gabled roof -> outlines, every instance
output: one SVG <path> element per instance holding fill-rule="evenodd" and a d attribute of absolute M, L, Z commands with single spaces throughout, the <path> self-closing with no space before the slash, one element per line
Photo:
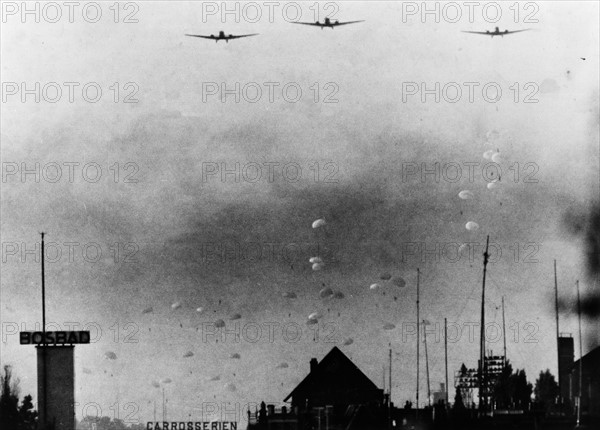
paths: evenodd
<path fill-rule="evenodd" d="M 331 350 L 317 365 L 316 369 L 308 374 L 300 383 L 283 401 L 286 402 L 296 394 L 305 391 L 318 381 L 322 380 L 325 376 L 341 372 L 347 373 L 359 383 L 367 390 L 380 390 L 339 348 L 334 346 Z"/>
<path fill-rule="evenodd" d="M 583 360 L 584 374 L 586 373 L 586 367 L 588 370 L 591 368 L 595 369 L 600 361 L 600 345 L 583 356 Z M 581 358 L 575 361 L 571 368 L 571 372 L 579 369 Z"/>

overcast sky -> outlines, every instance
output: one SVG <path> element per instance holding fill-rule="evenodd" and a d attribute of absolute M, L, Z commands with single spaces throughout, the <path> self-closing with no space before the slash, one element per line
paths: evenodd
<path fill-rule="evenodd" d="M 469 324 L 479 322 L 483 246 L 487 234 L 495 246 L 487 280 L 487 320 L 501 325 L 501 297 L 505 297 L 508 358 L 533 381 L 541 369 L 556 370 L 552 263 L 558 260 L 560 296 L 571 302 L 579 278 L 583 295 L 594 287 L 584 268 L 582 244 L 564 223 L 585 213 L 598 190 L 598 3 L 538 2 L 539 10 L 521 5 L 517 21 L 507 3 L 497 24 L 483 18 L 480 6 L 469 23 L 467 7 L 458 2 L 464 16 L 453 24 L 454 11 L 440 16 L 403 15 L 402 3 L 340 3 L 334 19 L 366 21 L 332 30 L 291 24 L 293 12 L 278 5 L 269 23 L 268 8 L 260 2 L 263 18 L 252 24 L 253 11 L 239 16 L 203 15 L 202 3 L 146 2 L 114 15 L 107 2 L 97 23 L 88 23 L 77 8 L 70 24 L 66 5 L 57 24 L 50 9 L 39 20 L 3 12 L 2 39 L 2 362 L 13 364 L 24 393 L 37 394 L 34 347 L 19 346 L 15 326 L 31 330 L 41 321 L 40 267 L 23 249 L 34 249 L 43 230 L 54 244 L 46 266 L 47 320 L 67 330 L 66 321 L 102 331 L 97 342 L 76 347 L 76 401 L 99 403 L 108 416 L 110 404 L 135 402 L 141 421 L 152 420 L 152 401 L 161 399 L 152 382 L 168 378 L 169 420 L 200 419 L 200 402 L 280 402 L 307 373 L 311 356 L 320 359 L 336 344 L 379 386 L 390 342 L 393 349 L 393 402 L 414 401 L 416 336 L 403 334 L 416 319 L 416 270 L 421 269 L 421 316 L 433 323 L 428 341 L 432 390 L 444 379 L 442 329 L 444 317 L 462 329 L 458 341 L 449 343 L 450 376 L 462 364 L 477 366 L 479 331 L 469 340 Z M 203 343 L 206 325 L 220 319 L 247 334 L 237 343 L 231 334 L 217 343 L 213 336 Z M 494 189 L 482 173 L 486 150 L 495 153 L 503 175 Z M 185 33 L 209 35 L 261 33 L 228 43 L 185 37 Z M 462 33 L 496 28 L 533 30 L 500 38 Z M 247 253 L 222 259 L 209 251 L 238 242 Z M 597 345 L 598 323 L 587 322 L 584 353 Z M 444 244 L 475 242 L 473 260 L 465 253 L 455 262 L 455 249 Z M 435 96 L 406 93 L 422 85 L 447 89 L 436 104 Z M 236 89 L 244 89 L 237 104 L 231 93 L 223 103 L 214 88 Z M 496 104 L 484 98 L 481 89 L 486 85 L 503 90 Z M 298 342 L 285 341 L 281 326 L 301 328 Z M 406 280 L 403 289 L 379 279 L 384 271 Z M 40 103 L 30 94 L 22 101 L 21 83 L 31 90 L 40 82 Z M 98 86 L 103 91 L 96 104 L 85 100 L 80 90 L 88 83 L 90 100 Z M 561 331 L 576 333 L 576 319 L 564 314 Z M 502 342 L 491 327 L 489 348 L 501 354 Z M 314 8 L 302 3 L 302 21 L 315 22 Z M 323 287 L 342 292 L 343 298 L 319 298 Z M 424 162 L 427 170 L 440 163 L 440 178 L 421 174 Z M 41 176 L 21 175 L 24 162 L 30 170 L 39 162 Z M 312 271 L 309 257 L 323 257 L 323 270 Z M 240 163 L 240 176 L 220 175 L 222 167 L 232 170 Z M 317 326 L 305 324 L 313 311 L 322 315 Z M 75 82 L 74 101 L 70 103 L 65 82 Z M 313 220 L 325 218 L 326 227 L 312 229 Z M 473 199 L 459 199 L 462 190 L 472 191 Z M 464 228 L 469 220 L 480 225 L 476 231 Z M 253 344 L 256 323 L 263 335 Z M 137 23 L 121 23 L 130 12 Z M 262 176 L 255 180 L 256 166 L 262 166 Z M 57 164 L 63 173 L 54 183 Z M 57 97 L 52 81 L 63 90 Z"/>

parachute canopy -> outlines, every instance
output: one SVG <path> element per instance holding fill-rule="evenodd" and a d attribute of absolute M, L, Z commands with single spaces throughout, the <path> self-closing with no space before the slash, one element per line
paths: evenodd
<path fill-rule="evenodd" d="M 297 297 L 296 293 L 292 292 L 287 292 L 283 293 L 283 295 L 284 298 L 292 299 L 296 299 Z"/>
<path fill-rule="evenodd" d="M 466 200 L 469 199 L 473 199 L 474 197 L 473 193 L 469 190 L 462 190 L 464 191 L 460 191 L 458 195 L 460 199 Z"/>
<path fill-rule="evenodd" d="M 239 353 L 234 353 L 230 355 L 230 358 L 233 359 L 240 359 L 241 357 Z"/>
<path fill-rule="evenodd" d="M 241 319 L 241 314 L 237 313 L 235 313 L 231 315 L 230 320 L 234 320 Z"/>
<path fill-rule="evenodd" d="M 322 298 L 328 298 L 334 295 L 334 293 L 332 289 L 328 287 L 320 290 L 319 295 Z"/>
<path fill-rule="evenodd" d="M 288 368 L 288 363 L 284 362 L 283 362 L 276 366 L 277 369 L 281 369 Z"/>
<path fill-rule="evenodd" d="M 470 221 L 466 223 L 465 228 L 470 231 L 475 231 L 479 229 L 479 225 L 476 222 Z"/>
<path fill-rule="evenodd" d="M 348 346 L 352 344 L 353 343 L 353 339 L 351 338 L 346 338 L 343 343 L 343 345 Z"/>
<path fill-rule="evenodd" d="M 111 351 L 109 351 L 105 353 L 105 357 L 106 359 L 115 360 L 117 359 L 117 355 L 113 352 Z"/>
<path fill-rule="evenodd" d="M 194 355 L 193 352 L 189 351 L 187 352 L 182 356 L 185 358 L 192 357 Z"/>
<path fill-rule="evenodd" d="M 316 263 L 312 264 L 312 270 L 314 271 L 318 271 L 322 269 L 324 265 L 323 263 Z"/>
<path fill-rule="evenodd" d="M 142 312 L 144 314 L 150 313 L 153 312 L 153 307 L 149 307 L 145 308 Z"/>
<path fill-rule="evenodd" d="M 376 290 L 380 288 L 380 285 L 376 283 L 373 284 L 369 286 L 370 290 Z"/>
<path fill-rule="evenodd" d="M 385 272 L 380 275 L 380 279 L 385 280 L 390 280 L 392 276 L 389 272 Z"/>
<path fill-rule="evenodd" d="M 225 322 L 221 319 L 217 319 L 214 324 L 216 328 L 220 328 L 225 327 Z"/>
<path fill-rule="evenodd" d="M 394 324 L 390 323 L 386 323 L 383 325 L 383 329 L 386 330 L 391 330 L 395 329 L 396 326 Z"/>
<path fill-rule="evenodd" d="M 320 257 L 316 256 L 317 257 L 311 257 L 309 260 L 309 262 L 314 264 L 315 263 L 319 263 L 317 264 L 323 263 L 323 261 Z"/>
<path fill-rule="evenodd" d="M 172 304 L 171 307 L 174 310 L 179 309 L 181 307 L 181 303 L 180 302 L 176 302 Z"/>
<path fill-rule="evenodd" d="M 326 225 L 326 221 L 323 219 L 316 219 L 312 224 L 312 228 L 315 229 Z"/>

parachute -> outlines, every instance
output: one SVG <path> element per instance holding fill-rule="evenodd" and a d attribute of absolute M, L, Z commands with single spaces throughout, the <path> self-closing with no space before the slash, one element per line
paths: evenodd
<path fill-rule="evenodd" d="M 326 221 L 323 219 L 316 219 L 312 224 L 312 228 L 315 229 L 326 225 Z"/>
<path fill-rule="evenodd" d="M 380 275 L 380 279 L 385 280 L 390 280 L 392 276 L 389 272 L 385 272 Z"/>
<path fill-rule="evenodd" d="M 475 231 L 479 229 L 479 225 L 476 222 L 470 221 L 466 223 L 465 228 L 470 231 Z"/>
<path fill-rule="evenodd" d="M 174 310 L 179 309 L 181 307 L 181 303 L 180 302 L 176 302 L 172 304 L 171 307 Z"/>
<path fill-rule="evenodd" d="M 318 271 L 322 269 L 324 265 L 323 263 L 316 263 L 312 264 L 312 270 L 314 271 Z"/>
<path fill-rule="evenodd" d="M 197 311 L 195 312 L 202 313 L 204 309 L 202 308 L 204 307 L 199 307 L 195 310 Z"/>
<path fill-rule="evenodd" d="M 241 319 L 241 314 L 237 313 L 233 313 L 235 314 L 231 315 L 230 320 L 234 320 Z"/>
<path fill-rule="evenodd" d="M 493 189 L 497 187 L 498 185 L 498 181 L 496 180 L 497 181 L 493 181 L 487 184 L 487 188 L 489 189 Z"/>
<path fill-rule="evenodd" d="M 220 375 L 217 375 L 212 377 L 208 380 L 211 382 L 215 381 L 219 381 L 220 379 Z"/>
<path fill-rule="evenodd" d="M 497 153 L 495 153 L 491 158 L 491 160 L 495 163 L 501 163 L 502 161 L 502 159 L 499 152 Z"/>
<path fill-rule="evenodd" d="M 383 325 L 383 329 L 386 330 L 392 330 L 396 328 L 396 326 L 394 324 L 390 323 L 386 323 Z"/>
<path fill-rule="evenodd" d="M 494 153 L 494 151 L 490 150 L 486 151 L 483 155 L 483 158 L 487 159 L 491 159 Z"/>
<path fill-rule="evenodd" d="M 328 287 L 320 290 L 319 294 L 320 298 L 328 298 L 334 295 L 334 293 L 332 289 Z"/>
<path fill-rule="evenodd" d="M 376 290 L 380 288 L 380 285 L 376 283 L 373 284 L 369 286 L 370 290 Z"/>
<path fill-rule="evenodd" d="M 467 190 L 462 190 L 464 191 L 460 191 L 458 195 L 460 199 L 466 200 L 469 199 L 473 199 L 474 197 L 473 193 L 471 191 Z"/>
<path fill-rule="evenodd" d="M 311 257 L 309 260 L 310 263 L 315 264 L 315 263 L 319 264 L 323 263 L 323 261 L 320 257 L 316 256 L 318 257 Z"/>
<path fill-rule="evenodd" d="M 312 312 L 308 317 L 309 320 L 317 320 L 323 316 L 320 312 Z"/>
<path fill-rule="evenodd" d="M 218 319 L 214 324 L 216 328 L 220 328 L 225 327 L 225 323 L 222 319 Z"/>
<path fill-rule="evenodd" d="M 193 352 L 189 351 L 187 352 L 183 355 L 184 358 L 188 358 L 193 356 L 194 355 Z"/>
<path fill-rule="evenodd" d="M 353 343 L 353 339 L 351 338 L 346 338 L 343 343 L 343 345 L 348 346 L 352 344 Z"/>
<path fill-rule="evenodd" d="M 83 368 L 83 373 L 88 374 L 92 374 L 92 371 L 88 368 Z"/>
<path fill-rule="evenodd" d="M 145 309 L 142 312 L 142 314 L 152 313 L 153 311 L 153 307 L 149 307 Z"/>
<path fill-rule="evenodd" d="M 284 362 L 283 362 L 276 366 L 277 369 L 281 369 L 288 368 L 288 363 Z"/>
<path fill-rule="evenodd" d="M 240 359 L 241 357 L 239 353 L 234 353 L 230 355 L 230 358 L 233 359 Z"/>
<path fill-rule="evenodd" d="M 111 351 L 109 351 L 105 353 L 105 357 L 106 359 L 115 360 L 117 359 L 117 355 L 113 352 Z"/>
<path fill-rule="evenodd" d="M 283 295 L 284 298 L 292 299 L 296 299 L 297 297 L 297 295 L 293 292 L 287 292 L 283 293 Z"/>
<path fill-rule="evenodd" d="M 161 380 L 161 383 L 166 384 L 168 384 L 172 382 L 173 381 L 169 378 L 165 378 Z"/>
<path fill-rule="evenodd" d="M 160 386 L 159 382 L 157 381 L 152 381 L 151 385 L 156 388 L 159 388 Z"/>

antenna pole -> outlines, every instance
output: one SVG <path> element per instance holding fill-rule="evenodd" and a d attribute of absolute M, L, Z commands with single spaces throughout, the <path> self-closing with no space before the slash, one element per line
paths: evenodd
<path fill-rule="evenodd" d="M 42 327 L 43 339 L 41 344 L 42 352 L 43 380 L 43 410 L 44 418 L 42 421 L 42 429 L 46 430 L 47 424 L 47 362 L 46 355 L 47 357 L 46 344 L 46 320 L 45 297 L 45 265 L 44 237 L 45 233 L 41 231 L 41 275 L 42 297 Z"/>
<path fill-rule="evenodd" d="M 417 298 L 416 302 L 417 312 L 417 376 L 416 399 L 416 415 L 417 421 L 419 414 L 419 358 L 420 330 L 420 324 L 419 301 L 419 287 L 420 275 L 420 271 L 417 267 Z"/>
<path fill-rule="evenodd" d="M 428 357 L 428 352 L 426 338 L 426 327 L 425 320 L 423 320 L 424 343 L 425 348 L 426 368 L 427 383 L 428 395 L 428 406 L 431 407 L 431 401 L 430 382 L 429 368 Z"/>
<path fill-rule="evenodd" d="M 388 425 L 391 430 L 392 427 L 391 411 L 392 405 L 391 399 L 392 389 L 392 353 L 391 344 L 390 342 L 389 355 L 389 387 L 388 408 Z"/>
<path fill-rule="evenodd" d="M 580 424 L 581 417 L 582 395 L 582 382 L 583 384 L 582 375 L 583 370 L 582 367 L 583 362 L 582 343 L 581 320 L 581 308 L 580 299 L 579 284 L 579 280 L 576 281 L 577 295 L 577 304 L 578 318 L 579 340 L 579 349 L 580 351 L 579 368 L 578 407 L 577 408 L 577 428 Z"/>
<path fill-rule="evenodd" d="M 562 389 L 561 385 L 560 362 L 560 348 L 559 341 L 560 343 L 559 322 L 558 299 L 557 267 L 556 260 L 554 260 L 554 276 L 555 298 L 555 308 L 556 330 L 557 354 L 557 375 L 559 391 L 559 404 L 562 405 Z"/>
<path fill-rule="evenodd" d="M 505 321 L 505 315 L 504 300 L 504 296 L 502 296 L 502 312 L 503 332 L 503 338 L 504 358 L 504 368 L 506 365 L 507 356 L 506 347 L 506 340 Z"/>
<path fill-rule="evenodd" d="M 445 395 L 446 409 L 448 406 L 448 359 L 447 338 L 447 320 L 448 319 L 444 318 L 444 335 L 445 357 Z"/>
<path fill-rule="evenodd" d="M 486 241 L 486 248 L 484 254 L 484 265 L 483 274 L 482 291 L 481 314 L 480 343 L 480 352 L 479 375 L 479 411 L 485 411 L 486 394 L 484 394 L 485 386 L 486 383 L 484 373 L 486 371 L 485 366 L 485 286 L 487 265 L 489 256 L 488 252 L 489 246 L 489 234 Z"/>

